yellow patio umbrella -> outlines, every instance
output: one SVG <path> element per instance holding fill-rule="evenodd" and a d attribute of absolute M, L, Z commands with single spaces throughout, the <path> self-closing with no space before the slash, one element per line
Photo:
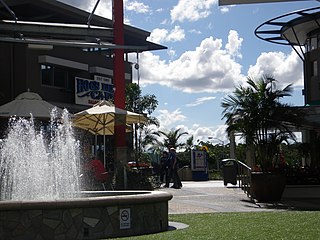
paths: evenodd
<path fill-rule="evenodd" d="M 130 124 L 139 123 L 144 123 L 147 121 L 146 117 L 142 114 L 140 114 L 129 111 L 115 107 L 113 104 L 104 100 L 99 102 L 92 107 L 88 109 L 75 114 L 72 121 L 74 126 L 83 129 L 87 130 L 92 133 L 98 135 L 114 135 L 114 128 L 116 124 L 126 126 L 126 132 L 130 131 L 131 127 Z M 104 165 L 105 163 L 105 150 L 104 152 Z M 104 145 L 105 143 L 105 136 L 104 138 Z"/>
<path fill-rule="evenodd" d="M 114 135 L 115 131 L 114 130 L 114 124 L 109 124 L 105 127 L 98 127 L 93 124 L 93 122 L 88 122 L 90 121 L 84 122 L 86 121 L 80 122 L 74 122 L 77 120 L 74 120 L 74 121 L 72 124 L 73 127 L 76 127 L 87 131 L 92 134 L 97 135 Z M 126 133 L 132 132 L 132 126 L 128 124 L 126 124 Z"/>

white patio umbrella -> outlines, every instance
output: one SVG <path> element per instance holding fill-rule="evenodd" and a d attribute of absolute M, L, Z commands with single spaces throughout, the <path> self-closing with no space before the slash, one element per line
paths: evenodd
<path fill-rule="evenodd" d="M 91 124 L 93 123 L 86 122 L 88 123 L 82 122 L 73 122 L 71 126 L 76 127 L 87 131 L 92 134 L 97 135 L 114 135 L 115 133 L 114 126 L 113 124 L 109 124 L 107 127 L 101 128 L 94 128 L 96 127 Z M 132 132 L 132 126 L 127 124 L 126 125 L 126 132 Z M 76 121 L 75 119 L 74 121 Z"/>
<path fill-rule="evenodd" d="M 88 130 L 92 133 L 102 135 L 114 135 L 114 128 L 116 124 L 121 125 L 126 125 L 126 132 L 130 131 L 130 124 L 137 123 L 143 123 L 147 121 L 146 117 L 143 115 L 121 109 L 116 107 L 107 101 L 103 100 L 93 106 L 93 107 L 75 114 L 73 120 L 73 126 Z M 105 148 L 104 150 L 104 165 L 105 163 Z M 104 145 L 105 143 L 105 136 L 104 138 Z"/>
<path fill-rule="evenodd" d="M 12 116 L 25 117 L 31 117 L 31 113 L 34 118 L 46 119 L 50 119 L 50 115 L 53 108 L 57 108 L 57 111 L 61 113 L 62 111 L 61 109 L 45 101 L 41 98 L 39 94 L 33 92 L 27 91 L 19 95 L 12 101 L 1 106 L 0 107 L 0 117 L 8 118 Z"/>

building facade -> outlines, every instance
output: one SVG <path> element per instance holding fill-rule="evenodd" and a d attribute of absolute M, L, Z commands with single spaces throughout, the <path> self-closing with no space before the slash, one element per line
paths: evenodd
<path fill-rule="evenodd" d="M 0 82 L 0 106 L 13 100 L 20 94 L 29 90 L 38 94 L 46 101 L 60 108 L 66 108 L 69 112 L 74 113 L 84 110 L 101 100 L 114 99 L 115 84 L 114 79 L 114 49 L 124 49 L 125 83 L 132 83 L 132 64 L 128 59 L 128 53 L 138 54 L 144 51 L 148 51 L 166 49 L 166 47 L 147 41 L 150 32 L 124 24 L 124 45 L 118 47 L 114 42 L 114 36 L 113 21 L 90 13 L 55 0 L 9 0 L 0 2 Z M 97 155 L 106 149 L 109 164 L 114 152 L 114 140 L 111 135 L 105 143 L 99 135 L 93 151 Z M 132 147 L 132 135 L 127 137 L 128 152 Z M 6 128 L 6 120 L 0 119 L 0 128 Z"/>
<path fill-rule="evenodd" d="M 28 90 L 38 93 L 44 100 L 62 108 L 66 108 L 71 112 L 77 112 L 84 109 L 100 100 L 113 98 L 114 85 L 113 78 L 113 50 L 119 47 L 113 44 L 113 37 L 112 20 L 93 15 L 88 24 L 90 13 L 54 0 L 20 1 L 10 0 L 5 2 L 12 11 L 12 14 L 5 6 L 0 4 L 0 70 L 1 74 L 0 79 L 1 84 L 0 93 L 0 106 L 12 100 L 19 94 Z M 149 42 L 146 40 L 150 33 L 140 29 L 124 25 L 124 36 L 125 46 L 123 46 L 125 53 L 125 79 L 126 83 L 132 82 L 132 63 L 128 61 L 127 53 L 165 49 L 166 47 Z"/>

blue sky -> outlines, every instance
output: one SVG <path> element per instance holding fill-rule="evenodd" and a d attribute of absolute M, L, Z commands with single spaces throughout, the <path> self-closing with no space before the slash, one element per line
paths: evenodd
<path fill-rule="evenodd" d="M 140 54 L 139 58 L 140 72 L 140 85 L 144 94 L 154 94 L 160 103 L 153 115 L 159 119 L 161 123 L 160 130 L 167 131 L 178 128 L 189 133 L 188 137 L 193 135 L 195 140 L 199 139 L 207 141 L 210 136 L 213 143 L 219 143 L 215 138 L 228 142 L 225 130 L 224 122 L 221 118 L 222 109 L 220 105 L 222 98 L 233 91 L 234 87 L 245 82 L 247 75 L 257 78 L 263 74 L 271 74 L 279 81 L 278 85 L 282 86 L 293 83 L 295 88 L 293 96 L 285 100 L 294 105 L 303 105 L 303 97 L 301 93 L 302 83 L 302 62 L 296 53 L 288 46 L 273 44 L 258 39 L 254 34 L 255 28 L 265 21 L 292 11 L 319 6 L 319 1 L 302 1 L 278 3 L 254 4 L 223 7 L 218 6 L 218 0 L 124 0 L 125 10 L 125 23 L 151 32 L 149 40 L 167 46 L 167 50 L 147 52 Z M 96 0 L 63 0 L 63 2 L 70 4 L 91 12 Z M 95 13 L 111 19 L 111 0 L 101 0 Z M 137 61 L 135 54 L 130 57 L 133 62 Z M 134 75 L 134 81 L 137 81 L 137 75 Z"/>

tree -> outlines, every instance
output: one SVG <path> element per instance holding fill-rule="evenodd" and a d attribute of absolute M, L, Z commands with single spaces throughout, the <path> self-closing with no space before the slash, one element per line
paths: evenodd
<path fill-rule="evenodd" d="M 194 139 L 193 135 L 187 139 L 186 142 L 185 147 L 186 145 L 186 151 L 191 152 L 192 149 L 194 145 L 193 143 Z"/>
<path fill-rule="evenodd" d="M 248 86 L 240 86 L 236 88 L 232 95 L 229 95 L 223 99 L 221 105 L 224 108 L 222 117 L 226 119 L 227 129 L 229 133 L 233 131 L 241 133 L 245 139 L 248 146 L 253 146 L 253 151 L 263 170 L 267 170 L 271 168 L 273 159 L 278 150 L 279 144 L 289 138 L 296 139 L 288 123 L 292 123 L 296 124 L 300 122 L 299 112 L 279 100 L 286 96 L 291 96 L 292 89 L 291 84 L 281 89 L 276 88 L 276 81 L 272 76 L 264 75 L 258 80 L 250 78 L 247 79 Z"/>
<path fill-rule="evenodd" d="M 159 132 L 147 127 L 141 131 L 140 130 L 141 134 L 139 134 L 139 138 L 140 148 L 143 150 L 148 150 L 145 148 L 150 147 L 150 149 L 154 149 L 156 145 L 157 147 L 158 145 L 158 137 L 160 136 Z"/>
<path fill-rule="evenodd" d="M 134 142 L 136 154 L 136 161 L 140 157 L 142 144 L 146 144 L 140 141 L 143 135 L 142 131 L 146 126 L 153 125 L 159 126 L 159 121 L 155 118 L 150 115 L 158 106 L 158 102 L 155 95 L 145 94 L 147 95 L 142 95 L 142 92 L 138 84 L 134 83 L 131 83 L 126 86 L 126 110 L 128 110 L 136 113 L 145 114 L 145 112 L 148 116 L 147 117 L 148 120 L 147 123 L 141 124 L 134 124 Z"/>
<path fill-rule="evenodd" d="M 159 131 L 159 133 L 165 137 L 163 145 L 167 148 L 170 146 L 174 147 L 172 148 L 184 147 L 185 145 L 185 143 L 179 143 L 179 137 L 180 139 L 183 135 L 187 135 L 189 133 L 185 132 L 179 132 L 182 130 L 179 128 L 175 130 L 173 130 L 173 129 L 168 132 Z"/>

